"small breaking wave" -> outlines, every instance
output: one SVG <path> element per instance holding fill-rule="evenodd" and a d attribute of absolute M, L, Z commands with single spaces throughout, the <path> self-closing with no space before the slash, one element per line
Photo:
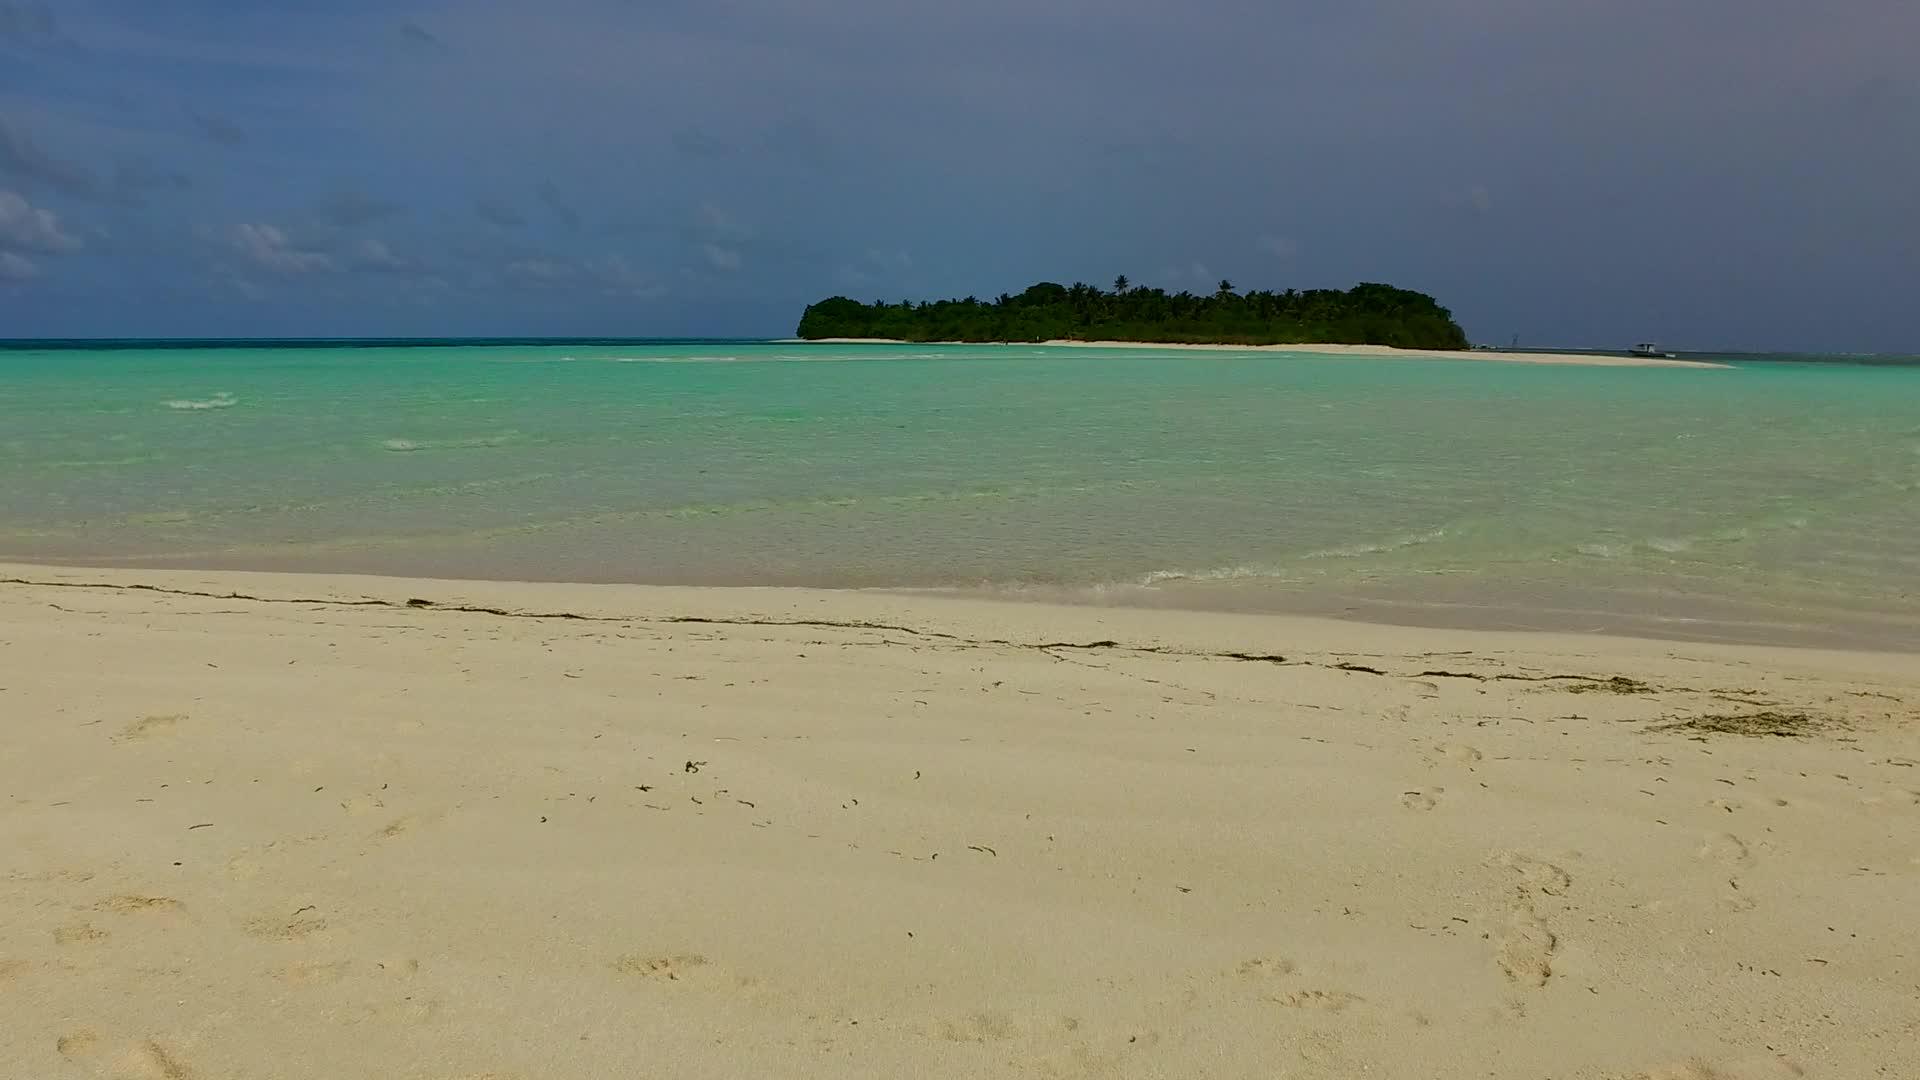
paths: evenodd
<path fill-rule="evenodd" d="M 391 438 L 383 440 L 379 445 L 386 451 L 400 453 L 436 450 L 457 450 L 493 448 L 521 441 L 518 433 L 504 433 L 495 435 L 447 439 L 429 439 L 419 440 L 404 438 Z"/>
<path fill-rule="evenodd" d="M 1415 547 L 1440 541 L 1448 536 L 1448 530 L 1443 527 L 1425 532 L 1404 534 L 1385 541 L 1354 544 L 1312 552 L 1304 557 L 1311 559 L 1338 558 L 1357 558 Z"/>
<path fill-rule="evenodd" d="M 1667 555 L 1679 555 L 1694 551 L 1702 545 L 1734 544 L 1750 539 L 1752 534 L 1749 528 L 1735 526 L 1704 534 L 1652 536 L 1636 540 L 1622 540 L 1592 541 L 1576 544 L 1573 548 L 1578 554 L 1594 558 L 1618 559 L 1631 557 L 1635 552 L 1655 552 Z M 1805 518 L 1787 520 L 1786 526 L 1792 528 L 1805 527 Z"/>
<path fill-rule="evenodd" d="M 166 408 L 183 411 L 195 411 L 230 408 L 238 404 L 240 400 L 230 392 L 222 391 L 216 393 L 209 399 L 172 399 L 162 403 Z"/>
<path fill-rule="evenodd" d="M 1273 578 L 1285 576 L 1277 567 L 1254 565 L 1234 565 L 1202 570 L 1157 570 L 1149 572 L 1138 579 L 1137 584 L 1144 586 L 1152 586 L 1169 582 L 1213 582 L 1238 580 L 1250 578 Z"/>
<path fill-rule="evenodd" d="M 1234 564 L 1204 569 L 1167 569 L 1151 571 L 1135 580 L 1134 584 L 1148 587 L 1171 582 L 1224 582 L 1258 578 L 1265 579 L 1295 580 L 1302 572 L 1310 576 L 1325 572 L 1298 567 L 1289 569 L 1274 564 Z M 1299 557 L 1303 560 L 1352 559 L 1393 552 L 1439 542 L 1452 534 L 1446 527 L 1421 532 L 1403 534 L 1383 541 L 1360 543 L 1310 552 Z"/>

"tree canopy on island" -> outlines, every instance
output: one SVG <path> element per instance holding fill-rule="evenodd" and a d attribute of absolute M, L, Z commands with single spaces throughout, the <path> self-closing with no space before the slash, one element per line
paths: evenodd
<path fill-rule="evenodd" d="M 1317 343 L 1368 344 L 1431 349 L 1465 349 L 1469 340 L 1450 312 L 1429 295 L 1375 283 L 1362 283 L 1351 289 L 1236 293 L 1228 280 L 1209 296 L 1132 286 L 1123 275 L 1110 292 L 1084 284 L 1037 283 L 1017 295 L 1002 294 L 998 298 L 867 304 L 837 296 L 808 306 L 796 331 L 801 338 L 884 338 L 910 341 L 1035 342 L 1057 339 L 1260 345 Z"/>

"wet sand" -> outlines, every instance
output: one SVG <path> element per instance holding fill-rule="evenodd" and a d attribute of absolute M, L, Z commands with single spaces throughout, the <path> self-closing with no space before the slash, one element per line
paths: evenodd
<path fill-rule="evenodd" d="M 1094 341 L 1058 339 L 1037 343 L 1048 347 L 1119 349 L 1169 351 L 1279 352 L 1412 359 L 1416 358 L 1470 360 L 1557 365 L 1639 367 L 1730 368 L 1727 364 L 1660 357 L 1619 356 L 1576 353 L 1520 352 L 1485 350 L 1439 350 L 1405 349 L 1379 345 L 1321 344 L 1241 345 L 1196 343 L 1162 343 L 1100 340 Z M 815 344 L 884 344 L 889 345 L 934 344 L 958 345 L 962 342 L 914 343 L 894 339 L 826 338 L 809 342 Z"/>

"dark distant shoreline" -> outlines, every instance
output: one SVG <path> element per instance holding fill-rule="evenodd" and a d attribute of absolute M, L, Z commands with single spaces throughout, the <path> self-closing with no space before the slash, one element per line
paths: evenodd
<path fill-rule="evenodd" d="M 93 338 L 0 339 L 0 352 L 53 351 L 110 351 L 224 349 L 370 349 L 538 347 L 717 346 L 776 344 L 819 347 L 833 342 L 790 338 L 744 337 L 503 337 L 365 338 L 291 337 L 287 338 Z M 1920 354 L 1777 352 L 1735 350 L 1676 350 L 1677 360 L 1721 364 L 1792 364 L 1884 366 L 1920 366 Z M 1498 350 L 1510 354 L 1624 357 L 1624 349 L 1521 347 Z M 1004 342 L 900 342 L 920 346 L 943 346 L 1009 344 Z M 1312 344 L 1299 344 L 1301 350 L 1311 350 Z"/>
<path fill-rule="evenodd" d="M 776 340 L 762 337 L 723 338 L 719 337 L 676 338 L 646 337 L 433 337 L 411 338 L 375 337 L 291 337 L 283 338 L 94 338 L 0 339 L 0 350 L 122 350 L 280 348 L 392 348 L 556 346 L 713 345 L 763 344 Z"/>

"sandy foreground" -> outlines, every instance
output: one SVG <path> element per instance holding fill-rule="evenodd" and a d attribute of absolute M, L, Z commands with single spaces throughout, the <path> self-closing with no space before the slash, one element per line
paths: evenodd
<path fill-rule="evenodd" d="M 0 586 L 0 1074 L 24 1078 L 1150 1077 L 1759 1080 L 1920 1076 L 1920 664 L 1914 657 L 1386 627 L 1300 619 L 1018 605 L 880 594 L 511 584 L 14 567 Z"/>
<path fill-rule="evenodd" d="M 1732 365 L 1711 362 L 1649 357 L 1613 356 L 1572 353 L 1546 353 L 1479 350 L 1411 350 L 1378 345 L 1328 344 L 1241 345 L 1194 343 L 1164 343 L 1054 339 L 1039 344 L 1051 347 L 1193 351 L 1305 353 L 1412 359 L 1451 359 L 1557 365 L 1640 367 L 1728 368 Z M 878 344 L 899 345 L 920 344 L 891 339 L 855 338 L 824 338 L 806 342 L 795 339 L 795 344 Z M 964 344 L 959 342 L 943 342 L 938 344 Z"/>

